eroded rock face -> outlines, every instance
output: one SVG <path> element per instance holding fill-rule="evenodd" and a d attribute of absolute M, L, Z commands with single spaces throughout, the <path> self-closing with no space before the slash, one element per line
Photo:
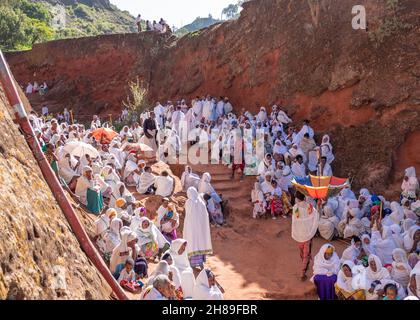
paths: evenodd
<path fill-rule="evenodd" d="M 36 46 L 32 51 L 8 55 L 13 71 L 19 82 L 24 85 L 29 81 L 44 79 L 51 82 L 51 92 L 46 98 L 32 97 L 31 101 L 38 110 L 46 102 L 53 111 L 72 106 L 78 114 L 119 113 L 122 101 L 127 97 L 127 82 L 139 77 L 149 89 L 151 100 L 191 98 L 208 93 L 216 96 L 228 95 L 238 111 L 243 108 L 256 111 L 256 102 L 265 105 L 281 102 L 297 120 L 310 119 L 314 128 L 320 133 L 329 132 L 337 155 L 333 171 L 340 176 L 352 175 L 355 189 L 364 186 L 383 192 L 388 191 L 387 184 L 398 180 L 402 174 L 394 168 L 400 154 L 396 151 L 403 144 L 410 149 L 412 144 L 404 139 L 419 125 L 420 93 L 420 28 L 419 24 L 420 2 L 416 0 L 397 0 L 397 11 L 389 7 L 389 1 L 362 0 L 357 3 L 366 6 L 368 31 L 352 29 L 352 7 L 356 4 L 350 0 L 256 0 L 247 2 L 239 20 L 219 24 L 179 39 L 161 37 L 151 34 L 118 35 L 54 42 Z M 394 30 L 387 36 L 387 26 Z"/>
<path fill-rule="evenodd" d="M 108 299 L 111 291 L 106 283 L 82 251 L 66 220 L 47 185 L 35 160 L 23 137 L 9 115 L 11 109 L 3 93 L 3 89 L 0 85 L 0 154 L 0 283 L 0 299 Z"/>

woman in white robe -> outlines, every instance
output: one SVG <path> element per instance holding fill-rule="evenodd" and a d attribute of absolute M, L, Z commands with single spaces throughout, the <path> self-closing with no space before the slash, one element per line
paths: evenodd
<path fill-rule="evenodd" d="M 169 250 L 167 251 L 166 251 L 162 257 L 161 261 L 166 261 L 169 267 L 169 271 L 168 275 L 170 279 L 174 285 L 176 294 L 178 299 L 180 300 L 185 298 L 183 294 L 182 286 L 182 282 L 181 275 L 178 268 L 175 266 L 173 258 Z"/>
<path fill-rule="evenodd" d="M 395 202 L 391 202 L 391 206 L 392 214 L 388 215 L 382 219 L 382 224 L 385 226 L 390 226 L 394 224 L 400 225 L 401 222 L 404 218 L 404 211 L 402 207 L 401 207 L 399 203 L 394 201 Z"/>
<path fill-rule="evenodd" d="M 94 239 L 101 253 L 104 254 L 107 252 L 106 237 L 106 236 L 110 227 L 110 225 L 114 218 L 116 218 L 117 213 L 115 209 L 110 208 L 106 212 L 106 213 L 101 215 L 94 223 Z"/>
<path fill-rule="evenodd" d="M 364 282 L 363 284 L 365 291 L 366 296 L 366 300 L 378 300 L 382 295 L 384 286 L 387 280 L 391 280 L 391 276 L 388 270 L 384 267 L 383 267 L 381 259 L 377 256 L 373 254 L 369 256 L 368 261 L 369 265 L 366 269 Z"/>
<path fill-rule="evenodd" d="M 255 182 L 254 187 L 254 188 L 251 193 L 251 199 L 254 206 L 253 209 L 253 216 L 252 214 L 253 219 L 258 219 L 256 218 L 261 217 L 265 214 L 267 205 L 266 201 L 259 182 Z"/>
<path fill-rule="evenodd" d="M 165 261 L 160 261 L 157 265 L 155 270 L 154 271 L 150 276 L 148 280 L 147 286 L 149 286 L 153 285 L 153 283 L 156 277 L 160 275 L 170 276 L 169 275 L 170 269 L 169 264 Z"/>
<path fill-rule="evenodd" d="M 354 274 L 352 270 L 355 266 L 351 260 L 347 260 L 343 262 L 337 277 L 337 281 L 335 285 L 335 290 L 339 300 L 364 300 L 365 298 L 364 290 L 353 288 L 353 282 Z"/>
<path fill-rule="evenodd" d="M 113 168 L 110 166 L 106 165 L 101 171 L 101 175 L 106 184 L 110 186 L 112 191 L 115 190 L 116 187 L 119 181 L 120 182 L 120 178 Z"/>
<path fill-rule="evenodd" d="M 154 186 L 156 180 L 156 176 L 149 170 L 150 171 L 146 171 L 141 174 L 137 187 L 137 192 L 141 194 L 146 194 L 150 189 L 150 188 Z"/>
<path fill-rule="evenodd" d="M 138 161 L 135 155 L 134 154 L 130 154 L 125 165 L 123 175 L 123 180 L 127 185 L 128 186 L 137 186 L 139 183 L 142 172 L 138 165 Z"/>
<path fill-rule="evenodd" d="M 416 171 L 415 167 L 410 167 L 405 170 L 405 176 L 401 186 L 402 193 L 401 194 L 401 199 L 405 198 L 412 202 L 416 201 L 417 196 L 416 194 L 419 189 L 419 182 L 416 176 Z"/>
<path fill-rule="evenodd" d="M 353 208 L 347 211 L 348 216 L 347 223 L 344 229 L 343 236 L 345 240 L 354 236 L 360 236 L 365 230 L 365 228 L 363 224 L 360 220 L 359 218 L 361 214 L 360 209 L 358 208 Z"/>
<path fill-rule="evenodd" d="M 333 153 L 333 148 L 330 142 L 330 138 L 329 135 L 324 135 L 322 139 L 322 143 L 320 147 L 321 149 L 321 156 L 326 157 L 327 159 L 327 163 L 330 164 L 334 161 L 335 157 Z"/>
<path fill-rule="evenodd" d="M 223 294 L 217 284 L 216 284 L 214 276 L 211 271 L 207 269 L 203 269 L 198 276 L 196 280 L 196 283 L 194 288 L 193 297 L 194 300 L 224 300 Z"/>
<path fill-rule="evenodd" d="M 88 166 L 84 166 L 82 173 L 82 176 L 79 177 L 77 181 L 75 192 L 76 196 L 78 196 L 81 203 L 85 205 L 87 205 L 87 193 L 88 189 L 95 190 L 93 191 L 99 192 L 100 188 L 100 187 L 96 182 L 93 176 L 92 175 L 88 176 L 88 172 L 92 172 L 92 168 Z"/>
<path fill-rule="evenodd" d="M 317 255 L 315 256 L 313 268 L 313 276 L 311 280 L 315 285 L 317 289 L 317 293 L 321 301 L 322 300 L 335 300 L 335 284 L 337 280 L 337 276 L 340 269 L 340 260 L 338 256 L 334 247 L 330 244 L 324 244 L 321 248 Z"/>
<path fill-rule="evenodd" d="M 193 290 L 195 283 L 195 278 L 189 261 L 188 256 L 186 249 L 187 245 L 187 241 L 184 239 L 177 239 L 171 243 L 169 252 L 173 259 L 174 266 L 179 270 L 181 277 L 182 290 L 184 295 L 184 299 L 192 298 Z"/>
<path fill-rule="evenodd" d="M 406 252 L 402 249 L 398 248 L 393 250 L 392 254 L 394 262 L 393 260 L 392 264 L 391 275 L 392 279 L 397 282 L 405 288 L 407 288 L 408 285 L 410 280 L 410 274 L 412 270 L 413 269 L 409 266 Z"/>
<path fill-rule="evenodd" d="M 141 217 L 139 225 L 136 231 L 138 242 L 138 246 L 140 247 L 141 251 L 147 259 L 153 259 L 161 252 L 165 252 L 169 247 L 169 243 L 162 234 L 155 224 L 146 217 Z"/>
<path fill-rule="evenodd" d="M 211 177 L 210 173 L 207 172 L 203 174 L 201 179 L 200 182 L 198 190 L 199 193 L 206 194 L 210 195 L 217 203 L 221 203 L 223 201 L 222 200 L 215 190 L 211 184 Z"/>
<path fill-rule="evenodd" d="M 410 282 L 408 288 L 408 293 L 410 296 L 414 296 L 420 299 L 420 260 L 413 269 L 410 274 Z"/>
<path fill-rule="evenodd" d="M 392 255 L 393 250 L 397 248 L 397 246 L 394 241 L 392 236 L 392 232 L 389 227 L 383 226 L 381 232 L 376 230 L 372 231 L 372 243 L 375 249 L 376 254 L 385 265 L 391 265 L 393 260 Z"/>
<path fill-rule="evenodd" d="M 185 205 L 185 218 L 184 222 L 183 235 L 187 243 L 187 253 L 191 260 L 191 266 L 203 266 L 207 254 L 212 254 L 213 252 L 210 229 L 209 216 L 205 202 L 200 196 L 198 192 L 194 187 L 190 187 L 187 192 L 188 199 Z"/>
<path fill-rule="evenodd" d="M 196 174 L 194 174 L 190 166 L 185 166 L 185 170 L 182 175 L 181 178 L 181 183 L 183 191 L 187 192 L 186 191 L 191 187 L 195 187 L 197 189 L 199 188 L 200 180 L 201 180 L 199 176 Z"/>
<path fill-rule="evenodd" d="M 135 198 L 132 194 L 126 187 L 124 183 L 120 181 L 116 185 L 112 192 L 110 199 L 109 207 L 114 208 L 116 208 L 116 201 L 121 198 L 125 199 L 127 203 L 131 203 L 135 202 Z"/>
<path fill-rule="evenodd" d="M 405 250 L 409 253 L 415 252 L 416 251 L 420 251 L 420 240 L 418 243 L 417 241 L 417 246 L 418 247 L 414 248 L 415 240 L 415 238 L 419 236 L 420 234 L 420 226 L 417 225 L 413 225 L 409 230 L 404 237 L 403 241 L 404 247 Z"/>
<path fill-rule="evenodd" d="M 70 189 L 74 189 L 76 182 L 77 178 L 80 176 L 77 172 L 77 168 L 78 162 L 75 158 L 68 153 L 62 158 L 59 158 L 59 175 L 66 183 L 69 187 Z"/>
<path fill-rule="evenodd" d="M 338 228 L 339 221 L 338 217 L 334 214 L 333 210 L 329 204 L 328 204 L 324 206 L 323 210 L 323 214 L 320 219 L 318 229 L 320 233 L 321 237 L 323 237 L 325 240 L 330 241 L 333 239 L 334 235 L 338 235 L 337 226 Z"/>
<path fill-rule="evenodd" d="M 137 256 L 135 250 L 135 243 L 137 242 L 137 238 L 136 234 L 127 227 L 123 227 L 120 232 L 121 234 L 121 240 L 119 244 L 115 247 L 112 253 L 110 260 L 110 270 L 116 279 L 118 279 L 121 271 L 124 268 L 126 260 L 131 257 L 134 260 Z"/>
<path fill-rule="evenodd" d="M 105 254 L 111 254 L 116 246 L 120 243 L 121 239 L 121 234 L 120 232 L 123 227 L 123 223 L 121 219 L 117 218 L 114 218 L 110 223 L 110 227 L 109 229 L 106 233 L 104 237 L 105 241 Z"/>
<path fill-rule="evenodd" d="M 360 264 L 361 255 L 362 247 L 362 241 L 357 237 L 353 237 L 352 242 L 351 240 L 351 245 L 344 250 L 342 256 L 340 260 L 342 263 L 349 260 L 353 262 L 356 265 Z"/>

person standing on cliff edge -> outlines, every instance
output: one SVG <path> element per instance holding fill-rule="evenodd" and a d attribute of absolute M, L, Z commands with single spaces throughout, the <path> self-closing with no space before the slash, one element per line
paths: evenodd
<path fill-rule="evenodd" d="M 141 15 L 139 14 L 135 21 L 138 29 L 138 33 L 141 33 L 142 32 L 141 21 Z"/>
<path fill-rule="evenodd" d="M 293 208 L 292 223 L 292 238 L 298 242 L 302 266 L 301 271 L 301 280 L 306 282 L 307 278 L 306 273 L 308 269 L 311 259 L 312 242 L 318 228 L 319 220 L 319 214 L 315 207 L 306 201 L 305 200 L 305 195 L 298 191 L 297 191 L 295 196 L 296 198 L 296 203 Z"/>

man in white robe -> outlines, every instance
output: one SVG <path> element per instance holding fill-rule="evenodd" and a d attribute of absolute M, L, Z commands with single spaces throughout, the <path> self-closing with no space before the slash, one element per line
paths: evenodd
<path fill-rule="evenodd" d="M 302 177 L 300 178 L 306 177 L 306 168 L 303 162 L 303 158 L 300 154 L 296 157 L 296 161 L 294 161 L 291 168 L 292 172 L 295 177 Z"/>
<path fill-rule="evenodd" d="M 305 201 L 305 197 L 301 192 L 296 192 L 296 203 L 293 208 L 292 225 L 292 238 L 299 243 L 298 244 L 302 263 L 301 270 L 301 280 L 305 281 L 307 278 L 306 274 L 311 260 L 312 240 L 315 235 L 319 225 L 319 214 L 315 207 Z"/>
<path fill-rule="evenodd" d="M 333 176 L 333 174 L 332 169 L 330 164 L 328 164 L 327 159 L 326 157 L 322 157 L 321 160 L 320 164 L 318 164 L 318 168 L 317 173 L 318 176 L 324 176 L 328 177 Z"/>

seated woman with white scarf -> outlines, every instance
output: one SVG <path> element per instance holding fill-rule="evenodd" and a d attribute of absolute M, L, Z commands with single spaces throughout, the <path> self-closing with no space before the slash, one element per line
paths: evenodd
<path fill-rule="evenodd" d="M 138 186 L 140 179 L 140 177 L 143 172 L 143 170 L 141 166 L 139 166 L 139 162 L 135 154 L 130 154 L 128 157 L 127 161 L 124 168 L 123 178 L 124 184 L 125 182 L 127 186 Z"/>
<path fill-rule="evenodd" d="M 319 296 L 320 300 L 336 300 L 335 289 L 335 284 L 337 281 L 337 275 L 340 269 L 340 261 L 334 247 L 330 244 L 324 244 L 321 248 L 317 255 L 315 256 L 313 269 L 314 275 L 312 279 L 316 287 L 318 296 Z"/>
<path fill-rule="evenodd" d="M 120 178 L 113 168 L 111 166 L 107 165 L 103 167 L 103 168 L 101 171 L 101 175 L 105 183 L 111 187 L 111 190 L 115 190 L 116 186 L 117 186 L 118 182 L 121 182 Z"/>
<path fill-rule="evenodd" d="M 186 298 L 183 293 L 181 279 L 181 275 L 178 269 L 174 264 L 174 261 L 172 256 L 170 252 L 166 251 L 162 257 L 161 261 L 166 261 L 168 265 L 168 271 L 169 269 L 168 275 L 174 286 L 177 300 L 183 300 Z"/>
<path fill-rule="evenodd" d="M 143 172 L 140 177 L 136 188 L 138 193 L 143 194 L 154 194 L 154 193 L 156 189 L 154 186 L 156 180 L 156 176 L 152 173 L 152 171 L 151 167 L 145 167 Z"/>
<path fill-rule="evenodd" d="M 179 214 L 177 213 L 175 205 L 171 203 L 169 203 L 169 199 L 165 199 L 168 203 L 166 208 L 162 206 L 158 209 L 158 215 L 156 225 L 161 231 L 164 237 L 171 243 L 172 241 L 177 239 L 177 234 L 176 230 L 179 226 Z"/>
<path fill-rule="evenodd" d="M 403 240 L 404 245 L 404 249 L 409 253 L 417 253 L 417 255 L 420 251 L 420 226 L 418 225 L 413 225 L 406 233 Z"/>
<path fill-rule="evenodd" d="M 265 215 L 267 209 L 267 204 L 263 193 L 259 182 L 258 181 L 254 183 L 254 188 L 251 193 L 251 200 L 254 205 L 253 210 L 253 219 L 256 219 L 261 217 Z"/>
<path fill-rule="evenodd" d="M 123 227 L 120 231 L 121 235 L 121 240 L 119 244 L 115 247 L 112 253 L 110 260 L 110 270 L 114 277 L 118 280 L 121 270 L 124 268 L 126 260 L 131 257 L 134 261 L 137 257 L 137 250 L 136 248 L 137 238 L 136 234 L 127 227 Z"/>
<path fill-rule="evenodd" d="M 186 191 L 190 188 L 188 187 L 194 187 L 197 189 L 199 188 L 200 180 L 201 180 L 199 176 L 196 174 L 194 174 L 190 166 L 185 166 L 185 170 L 182 175 L 181 178 L 181 183 L 183 191 L 187 192 Z"/>
<path fill-rule="evenodd" d="M 198 276 L 196 280 L 196 283 L 194 288 L 193 297 L 194 300 L 224 300 L 223 294 L 223 290 L 217 282 L 213 273 L 208 269 L 203 269 Z"/>
<path fill-rule="evenodd" d="M 339 221 L 338 217 L 334 214 L 334 212 L 332 208 L 329 204 L 326 204 L 323 209 L 323 213 L 320 218 L 319 223 L 318 230 L 320 233 L 321 237 L 328 241 L 332 240 L 334 236 L 338 235 L 337 226 L 338 228 Z"/>
<path fill-rule="evenodd" d="M 62 158 L 59 158 L 59 176 L 63 179 L 70 189 L 71 190 L 75 190 L 77 182 L 77 181 L 80 176 L 77 172 L 79 163 L 75 158 L 68 153 Z"/>
<path fill-rule="evenodd" d="M 364 290 L 360 289 L 355 289 L 352 284 L 353 280 L 353 273 L 352 269 L 354 268 L 354 264 L 351 260 L 347 260 L 343 262 L 343 263 L 337 277 L 337 281 L 335 285 L 335 291 L 337 296 L 339 300 L 365 300 L 365 295 Z"/>
<path fill-rule="evenodd" d="M 372 229 L 372 243 L 375 250 L 376 254 L 380 259 L 384 265 L 384 266 L 391 265 L 393 261 L 392 254 L 393 250 L 398 247 L 394 241 L 392 236 L 392 232 L 390 228 L 385 226 L 382 227 L 381 222 L 377 222 L 378 228 Z"/>
<path fill-rule="evenodd" d="M 106 247 L 106 235 L 113 219 L 116 218 L 117 214 L 116 210 L 111 208 L 106 211 L 106 213 L 99 216 L 97 220 L 95 220 L 94 225 L 94 236 L 93 240 L 97 245 L 101 253 L 104 254 L 107 252 Z"/>
<path fill-rule="evenodd" d="M 136 231 L 137 236 L 138 240 L 138 245 L 141 251 L 146 259 L 154 259 L 161 253 L 165 252 L 170 247 L 169 243 L 165 238 L 160 231 L 147 217 L 140 218 L 140 223 Z"/>
<path fill-rule="evenodd" d="M 169 252 L 172 257 L 174 266 L 178 269 L 181 276 L 181 282 L 182 290 L 184 295 L 184 299 L 191 299 L 193 294 L 193 290 L 195 285 L 195 278 L 188 257 L 186 249 L 187 245 L 187 241 L 183 239 L 177 239 L 171 243 Z"/>
<path fill-rule="evenodd" d="M 383 294 L 383 289 L 385 284 L 387 280 L 391 280 L 391 276 L 389 272 L 386 268 L 382 266 L 382 261 L 378 256 L 371 254 L 368 259 L 368 266 L 365 271 L 364 278 L 361 285 L 365 291 L 366 296 L 366 300 L 378 300 Z"/>
<path fill-rule="evenodd" d="M 132 194 L 126 187 L 124 183 L 120 181 L 116 185 L 112 192 L 110 199 L 109 207 L 113 208 L 117 207 L 116 203 L 118 199 L 123 198 L 129 205 L 129 206 L 133 204 L 136 201 L 134 196 Z"/>
<path fill-rule="evenodd" d="M 123 227 L 123 223 L 121 219 L 115 217 L 111 220 L 109 229 L 104 236 L 105 244 L 105 251 L 104 253 L 106 258 L 109 260 L 110 256 L 112 253 L 114 249 L 121 241 L 121 234 L 120 232 Z"/>
<path fill-rule="evenodd" d="M 89 211 L 93 213 L 98 214 L 102 211 L 103 205 L 103 199 L 101 191 L 101 187 L 93 176 L 93 172 L 91 167 L 85 166 L 83 169 L 82 176 L 78 178 L 75 193 L 79 198 L 80 202 L 87 207 Z"/>
<path fill-rule="evenodd" d="M 361 263 L 361 259 L 363 258 L 364 252 L 362 252 L 362 242 L 360 238 L 355 236 L 353 236 L 351 241 L 351 245 L 344 250 L 342 256 L 340 260 L 342 262 L 350 260 L 351 261 L 356 265 L 362 264 Z"/>
<path fill-rule="evenodd" d="M 207 194 L 211 196 L 216 202 L 216 203 L 220 203 L 223 201 L 222 200 L 218 193 L 216 192 L 211 184 L 211 177 L 210 173 L 207 172 L 203 174 L 199 185 L 198 192 L 203 194 Z"/>
<path fill-rule="evenodd" d="M 412 270 L 411 266 L 408 264 L 407 253 L 402 249 L 398 248 L 393 250 L 392 254 L 393 258 L 391 273 L 391 278 L 395 281 L 399 283 L 405 290 L 410 282 L 410 274 Z"/>

